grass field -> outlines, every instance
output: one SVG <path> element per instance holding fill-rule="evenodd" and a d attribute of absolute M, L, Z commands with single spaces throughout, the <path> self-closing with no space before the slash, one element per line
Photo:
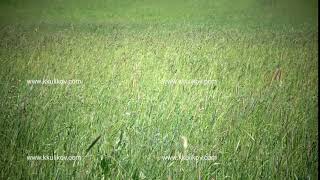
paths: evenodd
<path fill-rule="evenodd" d="M 1 0 L 0 8 L 0 179 L 219 179 L 317 179 L 318 171 L 318 2 L 298 0 L 243 0 L 234 2 L 225 0 L 158 0 L 94 0 L 90 1 L 80 0 Z M 47 160 L 43 156 L 81 156 L 81 160 Z M 72 84 L 42 83 L 46 80 L 79 80 Z M 213 157 L 213 159 L 191 159 L 194 157 Z M 44 158 L 30 160 L 31 156 Z"/>

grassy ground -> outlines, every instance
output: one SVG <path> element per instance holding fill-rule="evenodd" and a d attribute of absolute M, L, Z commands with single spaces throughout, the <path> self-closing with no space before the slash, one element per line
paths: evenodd
<path fill-rule="evenodd" d="M 318 175 L 318 99 L 318 46 L 317 1 L 287 1 L 245 0 L 234 2 L 224 0 L 214 1 L 201 0 L 171 1 L 134 0 L 130 1 L 103 0 L 87 1 L 35 1 L 6 0 L 0 2 L 0 139 L 0 179 L 81 179 L 316 179 Z M 81 161 L 29 161 L 27 155 L 77 155 L 82 156 Z M 54 84 L 50 85 L 28 84 L 27 81 L 40 79 L 81 80 L 82 84 L 62 85 Z M 164 156 L 214 156 L 217 160 L 165 160 Z M 167 80 L 214 80 L 214 84 L 169 84 Z M 102 136 L 87 153 L 88 148 L 98 136 Z"/>

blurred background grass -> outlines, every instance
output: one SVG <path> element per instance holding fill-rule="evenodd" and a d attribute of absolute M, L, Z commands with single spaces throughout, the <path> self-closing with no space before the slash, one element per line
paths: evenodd
<path fill-rule="evenodd" d="M 82 0 L 76 1 L 71 0 L 67 1 L 55 0 L 51 1 L 45 0 L 41 1 L 35 0 L 20 1 L 22 0 L 1 0 L 1 7 L 0 16 L 2 22 L 11 23 L 43 23 L 88 23 L 92 24 L 115 23 L 162 23 L 171 23 L 202 24 L 213 25 L 215 24 L 232 26 L 246 23 L 249 24 L 264 24 L 269 25 L 273 24 L 289 23 L 293 24 L 308 21 L 317 22 L 317 0 L 304 1 L 302 0 L 252 0 L 230 1 L 225 0 L 215 1 L 201 0 L 197 1 L 191 0 L 184 1 L 178 0 L 173 1 L 165 0 L 160 1 L 150 0 L 133 0 L 115 1 L 109 0 L 103 1 L 101 0 L 87 1 Z"/>

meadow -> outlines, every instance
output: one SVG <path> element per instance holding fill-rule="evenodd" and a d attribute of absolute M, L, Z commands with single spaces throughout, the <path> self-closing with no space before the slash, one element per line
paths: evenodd
<path fill-rule="evenodd" d="M 211 179 L 318 179 L 318 2 L 314 0 L 241 0 L 237 1 L 217 0 L 160 0 L 94 0 L 90 1 L 80 0 L 24 0 L 1 0 L 0 8 L 0 179 Z M 29 160 L 29 156 L 80 156 L 82 160 Z M 30 83 L 30 80 L 78 80 L 76 84 Z M 180 159 L 194 157 L 215 157 L 210 160 Z"/>

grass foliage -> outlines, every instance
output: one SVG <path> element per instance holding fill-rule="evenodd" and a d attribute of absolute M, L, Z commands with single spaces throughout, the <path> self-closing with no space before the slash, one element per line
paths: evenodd
<path fill-rule="evenodd" d="M 168 1 L 139 0 L 73 1 L 51 0 L 37 1 L 2 0 L 0 4 L 0 137 L 0 179 L 7 179 L 123 179 L 316 179 L 318 175 L 318 99 L 318 48 L 317 1 L 245 0 L 234 2 L 224 0 L 210 1 L 206 0 Z M 27 161 L 27 155 L 82 155 L 82 161 Z M 26 82 L 31 79 L 79 79 L 84 83 L 75 85 L 31 85 Z M 213 155 L 217 157 L 217 161 L 178 161 L 162 160 L 162 156 L 175 156 L 183 153 L 200 156 Z M 166 84 L 166 80 L 216 80 L 215 84 Z M 184 148 L 181 137 L 188 140 L 188 146 Z"/>

